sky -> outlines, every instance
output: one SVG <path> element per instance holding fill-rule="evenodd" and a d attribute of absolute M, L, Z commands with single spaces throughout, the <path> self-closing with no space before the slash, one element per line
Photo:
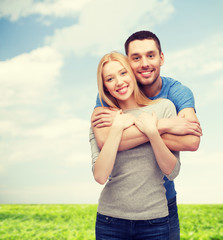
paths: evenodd
<path fill-rule="evenodd" d="M 124 42 L 134 32 L 141 30 L 149 30 L 155 33 L 160 39 L 165 58 L 165 62 L 161 69 L 161 76 L 172 77 L 190 88 L 194 94 L 197 114 L 203 130 L 200 146 L 196 152 L 181 152 L 181 171 L 175 182 L 178 204 L 223 204 L 222 178 L 223 164 L 223 148 L 221 138 L 223 131 L 222 123 L 223 87 L 223 17 L 222 13 L 223 1 L 215 0 L 180 1 L 174 0 L 132 0 L 131 3 L 127 0 L 0 0 L 0 193 L 0 204 L 56 204 L 97 203 L 102 187 L 94 181 L 91 169 L 91 155 L 88 137 L 91 114 L 95 106 L 97 91 L 96 74 L 98 62 L 103 55 L 112 51 L 118 51 L 124 54 Z"/>

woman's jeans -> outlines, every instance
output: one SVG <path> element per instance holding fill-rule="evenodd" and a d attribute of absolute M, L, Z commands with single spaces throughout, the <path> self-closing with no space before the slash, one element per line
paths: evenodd
<path fill-rule="evenodd" d="M 150 220 L 128 220 L 110 217 L 97 213 L 96 228 L 96 240 L 169 240 L 169 221 L 168 217 L 166 217 Z"/>
<path fill-rule="evenodd" d="M 96 229 L 96 240 L 141 240 L 145 240 L 149 239 L 154 240 L 180 240 L 180 231 L 178 215 L 176 200 L 176 197 L 168 201 L 169 217 L 167 217 L 151 220 L 126 220 L 102 215 L 97 212 Z"/>

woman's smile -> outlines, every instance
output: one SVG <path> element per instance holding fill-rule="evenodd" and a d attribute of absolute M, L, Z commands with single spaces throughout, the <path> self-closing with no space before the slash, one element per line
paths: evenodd
<path fill-rule="evenodd" d="M 128 86 L 123 86 L 125 87 L 122 87 L 116 90 L 119 94 L 123 95 L 127 93 L 128 89 Z"/>

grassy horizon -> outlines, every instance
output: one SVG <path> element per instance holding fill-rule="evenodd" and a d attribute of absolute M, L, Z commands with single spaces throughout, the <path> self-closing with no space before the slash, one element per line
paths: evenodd
<path fill-rule="evenodd" d="M 97 204 L 18 204 L 0 204 L 0 239 L 3 240 L 53 240 L 51 239 L 60 240 L 91 240 L 95 239 L 94 232 Z M 223 240 L 223 205 L 209 204 L 179 204 L 178 208 L 181 232 L 181 240 Z"/>

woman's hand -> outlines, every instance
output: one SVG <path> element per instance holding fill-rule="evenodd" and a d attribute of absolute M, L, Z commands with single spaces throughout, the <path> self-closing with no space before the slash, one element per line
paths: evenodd
<path fill-rule="evenodd" d="M 135 118 L 132 114 L 128 113 L 124 114 L 123 115 L 122 110 L 118 110 L 120 111 L 117 111 L 115 118 L 114 118 L 112 126 L 114 127 L 118 127 L 122 130 L 123 130 L 133 125 L 135 121 Z"/>
<path fill-rule="evenodd" d="M 135 124 L 139 130 L 148 136 L 148 137 L 152 135 L 153 134 L 158 132 L 157 126 L 158 122 L 157 116 L 156 115 L 154 111 L 152 114 L 151 114 L 144 112 L 135 120 Z"/>

